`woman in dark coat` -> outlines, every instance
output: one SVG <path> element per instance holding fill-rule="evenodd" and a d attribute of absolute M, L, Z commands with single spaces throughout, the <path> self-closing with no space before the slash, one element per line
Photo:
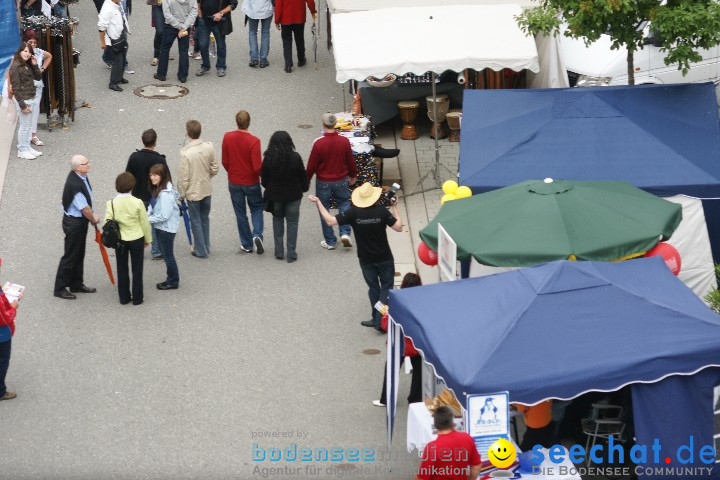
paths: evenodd
<path fill-rule="evenodd" d="M 301 157 L 296 151 L 290 135 L 285 131 L 276 131 L 270 138 L 267 150 L 265 152 L 261 172 L 261 184 L 265 189 L 264 198 L 267 206 L 266 210 L 273 214 L 273 228 L 275 248 L 275 257 L 281 260 L 286 257 L 289 264 L 297 260 L 296 246 L 298 229 L 300 204 L 304 192 L 308 190 L 309 184 L 304 166 Z M 287 244 L 286 255 L 283 243 L 285 232 L 285 220 L 287 224 Z"/>

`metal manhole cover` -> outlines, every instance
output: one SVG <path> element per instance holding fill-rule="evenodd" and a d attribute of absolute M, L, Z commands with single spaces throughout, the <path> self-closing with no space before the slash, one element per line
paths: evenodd
<path fill-rule="evenodd" d="M 368 355 L 377 355 L 381 353 L 380 350 L 376 349 L 367 349 L 362 351 L 362 353 Z"/>
<path fill-rule="evenodd" d="M 136 95 L 144 98 L 155 99 L 173 99 L 182 97 L 188 94 L 190 91 L 186 88 L 178 85 L 168 84 L 151 84 L 136 88 L 133 93 Z"/>
<path fill-rule="evenodd" d="M 303 129 L 308 129 L 312 128 L 312 125 L 308 124 L 300 124 L 299 123 L 298 128 Z"/>

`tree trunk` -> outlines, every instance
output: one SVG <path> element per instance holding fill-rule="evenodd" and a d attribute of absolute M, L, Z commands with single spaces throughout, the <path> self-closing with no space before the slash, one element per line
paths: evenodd
<path fill-rule="evenodd" d="M 627 65 L 628 81 L 628 85 L 635 85 L 634 70 L 634 51 L 628 48 L 627 53 Z"/>

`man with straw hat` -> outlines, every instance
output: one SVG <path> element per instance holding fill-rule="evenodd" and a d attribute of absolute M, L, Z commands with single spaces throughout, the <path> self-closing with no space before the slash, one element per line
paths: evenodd
<path fill-rule="evenodd" d="M 388 243 L 386 231 L 387 226 L 398 232 L 402 231 L 403 225 L 396 204 L 397 197 L 392 197 L 391 209 L 392 213 L 379 203 L 382 191 L 381 187 L 373 187 L 370 183 L 366 183 L 352 192 L 352 206 L 348 209 L 340 212 L 335 216 L 330 215 L 317 196 L 309 195 L 308 199 L 316 204 L 321 216 L 330 227 L 337 225 L 351 225 L 357 244 L 357 252 L 364 279 L 368 286 L 368 294 L 370 302 L 372 319 L 360 322 L 362 326 L 373 327 L 382 332 L 380 325 L 381 313 L 373 307 L 379 301 L 387 305 L 388 292 L 392 288 L 395 274 L 393 255 Z"/>

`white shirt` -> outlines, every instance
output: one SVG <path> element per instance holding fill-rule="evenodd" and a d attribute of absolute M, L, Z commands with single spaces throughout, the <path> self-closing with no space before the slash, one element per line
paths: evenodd
<path fill-rule="evenodd" d="M 98 16 L 98 29 L 105 32 L 105 42 L 106 46 L 111 46 L 111 39 L 119 39 L 123 31 L 123 19 L 129 33 L 129 26 L 127 18 L 120 4 L 116 4 L 111 0 L 105 0 Z"/>

